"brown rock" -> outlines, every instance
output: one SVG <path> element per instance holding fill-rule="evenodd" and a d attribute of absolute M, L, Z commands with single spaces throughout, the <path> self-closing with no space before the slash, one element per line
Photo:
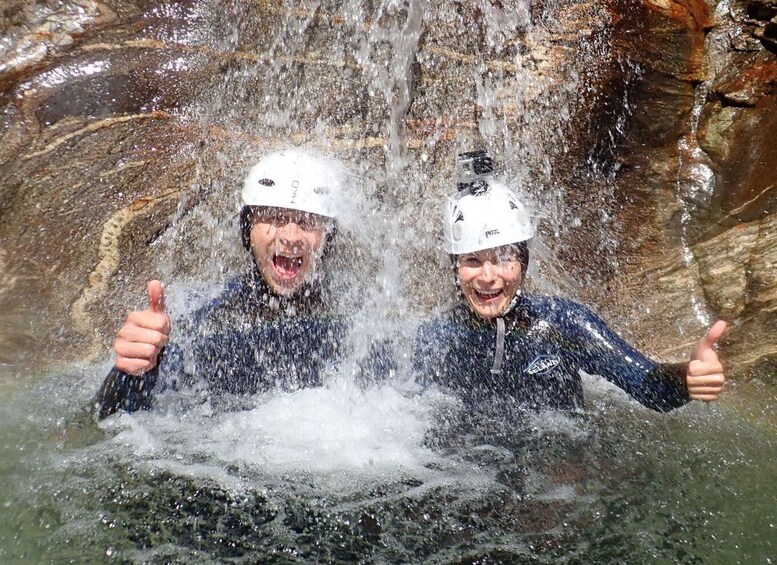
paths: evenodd
<path fill-rule="evenodd" d="M 730 46 L 734 51 L 751 52 L 755 52 L 762 51 L 764 47 L 761 40 L 750 31 L 743 31 L 732 36 L 729 41 Z"/>
<path fill-rule="evenodd" d="M 714 24 L 710 7 L 706 2 L 698 0 L 644 0 L 645 6 L 649 9 L 660 13 L 663 17 L 676 22 L 682 26 L 693 31 L 703 31 L 711 29 Z"/>
<path fill-rule="evenodd" d="M 744 224 L 731 229 L 720 235 L 693 248 L 694 257 L 699 264 L 700 280 L 704 287 L 707 300 L 717 315 L 729 320 L 733 320 L 741 317 L 749 306 L 750 297 L 749 293 L 751 264 L 751 251 L 758 240 L 761 226 L 759 221 L 749 224 Z"/>
<path fill-rule="evenodd" d="M 705 106 L 702 112 L 698 135 L 699 146 L 716 162 L 723 163 L 730 161 L 733 144 L 733 129 L 735 124 L 744 110 L 736 107 L 726 106 L 718 102 L 714 102 Z"/>
<path fill-rule="evenodd" d="M 777 214 L 773 214 L 761 222 L 757 242 L 752 248 L 750 256 L 749 283 L 750 302 L 755 308 L 754 314 L 759 314 L 766 317 L 773 317 L 777 311 Z M 771 342 L 777 344 L 777 338 Z"/>
<path fill-rule="evenodd" d="M 713 26 L 711 11 L 707 3 L 702 0 L 644 0 L 624 10 L 619 14 L 624 18 L 618 25 L 629 32 L 627 36 L 614 38 L 616 42 L 623 42 L 627 45 L 622 52 L 629 53 L 629 57 L 638 62 L 645 64 L 651 69 L 682 80 L 704 80 L 708 75 L 707 63 L 704 56 L 705 32 Z"/>
<path fill-rule="evenodd" d="M 777 214 L 773 214 L 764 220 L 739 226 L 694 247 L 692 252 L 699 264 L 700 276 L 707 298 L 716 314 L 734 323 L 734 328 L 727 339 L 726 350 L 732 374 L 754 376 L 772 380 L 774 374 L 764 370 L 777 365 Z"/>
<path fill-rule="evenodd" d="M 66 3 L 38 5 L 20 0 L 9 0 L 9 5 L 5 7 L 1 27 L 5 41 L 0 46 L 0 93 L 11 85 L 45 66 L 48 60 L 72 48 L 84 33 L 86 28 L 110 23 L 116 19 L 116 14 L 104 3 L 95 1 L 83 2 L 79 5 L 70 5 Z"/>
<path fill-rule="evenodd" d="M 774 94 L 777 88 L 777 57 L 767 52 L 743 54 L 734 58 L 726 71 L 717 77 L 713 82 L 713 89 L 720 98 L 724 105 L 753 107 L 761 98 Z"/>
<path fill-rule="evenodd" d="M 712 167 L 715 174 L 715 188 L 710 210 L 700 220 L 712 234 L 740 222 L 748 222 L 758 219 L 777 208 L 777 168 L 777 143 L 770 132 L 777 128 L 777 98 L 771 95 L 763 97 L 753 108 L 739 108 L 725 107 L 716 102 L 707 105 L 703 110 L 699 127 L 699 143 L 712 159 Z"/>
<path fill-rule="evenodd" d="M 775 52 L 777 44 L 777 17 L 774 17 L 763 29 L 762 34 L 760 34 L 760 38 L 766 48 L 773 52 Z"/>

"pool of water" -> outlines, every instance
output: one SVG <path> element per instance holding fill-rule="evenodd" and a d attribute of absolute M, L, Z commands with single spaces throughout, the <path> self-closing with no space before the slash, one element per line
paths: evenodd
<path fill-rule="evenodd" d="M 324 388 L 266 395 L 213 405 L 194 393 L 162 397 L 153 411 L 118 415 L 99 423 L 91 415 L 90 400 L 108 366 L 78 367 L 4 385 L 0 409 L 0 562 L 69 563 L 622 563 L 773 563 L 777 550 L 777 454 L 774 389 L 753 382 L 732 387 L 721 402 L 711 405 L 697 403 L 669 414 L 655 414 L 626 399 L 622 393 L 592 377 L 586 378 L 587 408 L 583 414 L 523 414 L 506 406 L 466 409 L 440 390 L 417 391 L 402 382 L 364 390 L 335 375 Z"/>

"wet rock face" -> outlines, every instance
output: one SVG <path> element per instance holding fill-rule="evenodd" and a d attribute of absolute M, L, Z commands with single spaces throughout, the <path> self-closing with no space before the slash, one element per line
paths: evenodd
<path fill-rule="evenodd" d="M 458 150 L 486 146 L 526 191 L 540 213 L 542 237 L 574 281 L 558 287 L 605 310 L 616 325 L 657 357 L 682 357 L 704 329 L 700 314 L 727 317 L 735 326 L 724 348 L 736 373 L 766 375 L 775 358 L 774 233 L 776 168 L 774 1 L 733 2 L 714 11 L 702 0 L 623 0 L 478 3 L 419 3 L 379 8 L 366 3 L 326 1 L 322 3 L 106 1 L 37 2 L 9 0 L 0 11 L 0 307 L 8 314 L 0 327 L 0 364 L 41 363 L 105 356 L 126 309 L 140 305 L 147 277 L 220 279 L 245 260 L 234 232 L 236 196 L 244 170 L 263 151 L 291 143 L 324 147 L 357 164 L 364 173 L 364 191 L 392 213 L 392 229 L 404 237 L 401 247 L 408 287 L 429 289 L 406 300 L 410 307 L 426 307 L 450 292 L 449 275 L 442 266 L 436 283 L 428 283 L 428 264 L 437 265 L 438 205 L 451 186 L 451 156 Z"/>
<path fill-rule="evenodd" d="M 676 53 L 686 52 L 686 67 L 642 59 L 644 80 L 636 89 L 636 118 L 625 135 L 629 152 L 623 157 L 624 170 L 619 176 L 619 201 L 637 204 L 642 213 L 642 229 L 631 205 L 623 208 L 619 225 L 622 241 L 630 242 L 624 249 L 620 309 L 639 295 L 645 306 L 629 308 L 638 327 L 649 330 L 648 343 L 670 355 L 678 343 L 666 340 L 662 327 L 699 328 L 699 313 L 727 319 L 734 326 L 723 349 L 734 374 L 774 379 L 775 327 L 773 228 L 777 206 L 777 144 L 774 139 L 777 59 L 762 38 L 776 4 L 772 2 L 731 2 L 705 14 L 705 24 L 682 26 L 680 22 L 699 22 L 699 17 L 689 18 L 690 13 L 704 14 L 705 3 L 673 3 L 686 10 L 689 15 L 670 18 Z M 641 292 L 645 278 L 656 282 L 649 292 Z"/>
<path fill-rule="evenodd" d="M 3 363 L 50 362 L 65 358 L 82 358 L 108 327 L 98 314 L 115 303 L 106 283 L 127 264 L 154 264 L 148 246 L 165 228 L 178 204 L 174 197 L 190 179 L 190 163 L 170 164 L 184 144 L 202 140 L 179 126 L 169 112 L 188 95 L 179 89 L 181 82 L 167 70 L 170 60 L 183 52 L 179 45 L 163 50 L 148 39 L 135 43 L 139 30 L 155 23 L 146 3 L 55 2 L 49 3 L 13 2 L 3 9 L 4 42 L 0 51 L 0 172 L 2 187 L 0 194 L 0 238 L 4 252 L 3 306 L 14 325 L 0 332 Z M 88 306 L 95 308 L 95 317 L 85 313 Z"/>

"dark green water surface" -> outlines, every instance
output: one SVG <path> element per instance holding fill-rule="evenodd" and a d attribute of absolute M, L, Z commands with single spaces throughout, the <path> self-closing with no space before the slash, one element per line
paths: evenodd
<path fill-rule="evenodd" d="M 257 400 L 252 410 L 224 413 L 198 405 L 185 411 L 173 403 L 143 414 L 117 416 L 99 424 L 91 418 L 87 405 L 104 369 L 92 367 L 3 387 L 0 414 L 0 563 L 774 563 L 777 555 L 777 454 L 774 389 L 753 382 L 733 387 L 718 405 L 695 404 L 667 415 L 651 413 L 591 380 L 586 414 L 569 416 L 554 414 L 527 417 L 469 413 L 436 395 L 413 397 L 386 389 L 362 392 L 345 387 Z"/>

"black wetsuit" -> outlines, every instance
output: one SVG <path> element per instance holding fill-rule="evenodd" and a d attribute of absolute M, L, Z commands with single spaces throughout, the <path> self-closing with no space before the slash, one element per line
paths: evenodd
<path fill-rule="evenodd" d="M 308 291 L 292 299 L 284 299 L 271 294 L 255 270 L 231 282 L 219 297 L 193 314 L 182 327 L 176 327 L 177 343 L 172 343 L 163 350 L 156 368 L 140 376 L 133 376 L 112 368 L 95 399 L 99 417 L 103 418 L 119 410 L 132 411 L 151 406 L 154 395 L 165 389 L 203 384 L 212 395 L 231 394 L 248 395 L 278 387 L 288 390 L 321 385 L 324 371 L 337 364 L 342 357 L 348 328 L 343 320 L 321 316 L 322 300 L 319 293 Z"/>
<path fill-rule="evenodd" d="M 422 324 L 417 333 L 413 362 L 419 380 L 423 383 L 436 383 L 455 390 L 466 400 L 474 401 L 501 398 L 527 408 L 572 410 L 582 406 L 583 392 L 580 371 L 600 376 L 613 383 L 644 405 L 658 411 L 669 411 L 690 401 L 684 381 L 687 365 L 657 363 L 644 356 L 610 330 L 602 320 L 580 304 L 561 298 L 526 295 L 520 297 L 515 307 L 503 318 L 505 330 L 502 351 L 501 367 L 496 367 L 498 331 L 496 321 L 486 321 L 478 317 L 465 305 L 456 308 L 446 317 Z"/>

